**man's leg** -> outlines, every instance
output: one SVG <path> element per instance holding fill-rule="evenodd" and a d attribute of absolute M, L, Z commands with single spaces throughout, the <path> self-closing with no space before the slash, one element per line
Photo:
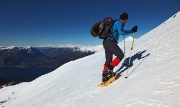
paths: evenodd
<path fill-rule="evenodd" d="M 105 55 L 106 59 L 103 70 L 102 72 L 106 71 L 110 63 L 112 62 L 113 54 L 105 48 Z"/>
<path fill-rule="evenodd" d="M 117 44 L 112 41 L 109 40 L 108 42 L 109 42 L 107 46 L 106 44 L 106 50 L 108 50 L 108 52 L 114 54 L 116 56 L 117 56 L 114 60 L 109 63 L 108 68 L 109 68 L 113 70 L 114 67 L 117 66 L 124 57 L 124 53 L 123 52 Z"/>

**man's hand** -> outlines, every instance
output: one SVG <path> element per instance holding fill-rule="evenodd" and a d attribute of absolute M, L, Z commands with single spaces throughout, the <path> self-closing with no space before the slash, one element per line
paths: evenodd
<path fill-rule="evenodd" d="M 132 30 L 132 34 L 133 33 L 137 32 L 137 28 L 138 28 L 136 24 L 131 30 Z"/>

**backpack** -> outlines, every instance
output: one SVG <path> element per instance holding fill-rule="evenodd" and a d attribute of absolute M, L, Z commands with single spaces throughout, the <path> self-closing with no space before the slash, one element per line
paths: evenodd
<path fill-rule="evenodd" d="M 92 27 L 90 32 L 93 37 L 97 37 L 97 36 L 101 39 L 106 39 L 107 37 L 111 37 L 111 29 L 115 21 L 115 19 L 114 21 L 112 17 L 107 17 L 105 18 L 101 21 L 96 22 Z"/>

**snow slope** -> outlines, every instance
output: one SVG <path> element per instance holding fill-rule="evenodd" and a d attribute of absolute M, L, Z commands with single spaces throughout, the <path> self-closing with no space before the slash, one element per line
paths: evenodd
<path fill-rule="evenodd" d="M 0 103 L 1 106 L 10 107 L 180 107 L 180 71 L 180 44 L 179 46 L 180 38 L 180 12 L 178 12 L 175 17 L 173 16 L 163 23 L 156 28 L 144 35 L 139 39 L 135 40 L 134 48 L 131 52 L 131 42 L 132 38 L 127 38 L 126 45 L 126 61 L 131 56 L 130 68 L 123 67 L 122 64 L 121 62 L 115 69 L 116 70 L 123 68 L 118 72 L 121 72 L 121 76 L 112 84 L 105 88 L 97 87 L 101 80 L 101 71 L 103 67 L 105 60 L 104 51 L 97 52 L 97 53 L 65 64 L 54 71 L 48 74 L 42 76 L 31 82 L 27 83 L 22 83 L 18 85 L 14 86 L 7 87 L 0 90 L 0 101 L 4 101 L 6 103 Z M 124 42 L 119 43 L 119 45 L 124 51 L 123 46 Z M 128 79 L 123 78 L 128 75 Z"/>

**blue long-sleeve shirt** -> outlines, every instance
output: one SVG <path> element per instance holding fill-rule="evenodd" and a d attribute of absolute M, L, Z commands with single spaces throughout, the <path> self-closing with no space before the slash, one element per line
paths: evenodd
<path fill-rule="evenodd" d="M 132 34 L 132 31 L 130 30 L 124 30 L 124 24 L 119 20 L 118 20 L 114 22 L 114 24 L 111 29 L 112 35 L 114 37 L 110 37 L 107 39 L 112 40 L 116 42 L 118 42 L 119 38 L 119 35 L 125 35 Z"/>

